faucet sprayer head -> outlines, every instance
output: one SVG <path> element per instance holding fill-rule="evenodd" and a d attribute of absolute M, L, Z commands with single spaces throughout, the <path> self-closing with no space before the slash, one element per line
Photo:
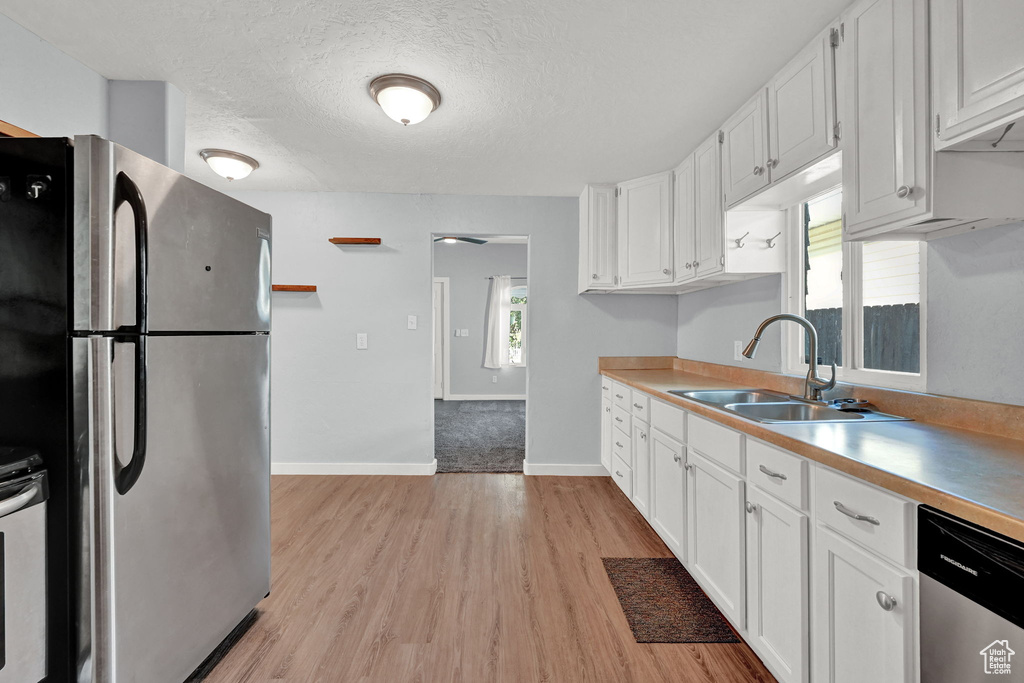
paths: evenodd
<path fill-rule="evenodd" d="M 755 336 L 748 344 L 742 353 L 743 356 L 749 359 L 753 359 L 755 355 L 760 341 L 759 337 Z"/>

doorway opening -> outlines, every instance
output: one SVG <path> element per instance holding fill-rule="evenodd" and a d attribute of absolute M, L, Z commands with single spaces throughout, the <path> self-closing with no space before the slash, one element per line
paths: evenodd
<path fill-rule="evenodd" d="M 435 450 L 438 473 L 467 472 L 522 472 L 526 446 L 527 369 L 529 360 L 529 245 L 527 236 L 433 235 L 433 359 Z"/>

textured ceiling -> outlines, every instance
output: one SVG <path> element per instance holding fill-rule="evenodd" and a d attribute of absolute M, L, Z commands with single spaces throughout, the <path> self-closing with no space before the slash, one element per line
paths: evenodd
<path fill-rule="evenodd" d="M 373 0 L 350 1 L 196 0 L 0 0 L 0 11 L 108 78 L 168 80 L 187 93 L 187 172 L 213 185 L 220 185 L 196 154 L 203 146 L 234 149 L 258 158 L 262 168 L 234 188 L 280 190 L 327 190 L 457 194 L 576 195 L 584 183 L 627 179 L 673 167 L 847 5 L 848 0 Z M 369 80 L 386 72 L 409 72 L 431 81 L 442 91 L 442 106 L 423 123 L 405 128 L 388 119 L 366 93 Z"/>

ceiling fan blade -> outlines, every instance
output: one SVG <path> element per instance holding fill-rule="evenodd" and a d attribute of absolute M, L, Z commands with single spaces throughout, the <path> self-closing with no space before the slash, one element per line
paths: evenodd
<path fill-rule="evenodd" d="M 486 244 L 487 240 L 480 239 L 476 238 L 464 237 L 459 237 L 456 239 L 470 243 L 479 245 Z"/>

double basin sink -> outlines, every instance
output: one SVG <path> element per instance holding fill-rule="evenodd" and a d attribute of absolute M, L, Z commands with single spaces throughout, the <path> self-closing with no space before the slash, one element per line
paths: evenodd
<path fill-rule="evenodd" d="M 670 393 L 718 408 L 758 422 L 767 423 L 852 422 L 900 421 L 909 419 L 871 410 L 854 403 L 819 404 L 801 401 L 782 394 L 760 389 L 743 389 L 739 390 L 715 390 L 697 391 L 671 390 Z"/>

